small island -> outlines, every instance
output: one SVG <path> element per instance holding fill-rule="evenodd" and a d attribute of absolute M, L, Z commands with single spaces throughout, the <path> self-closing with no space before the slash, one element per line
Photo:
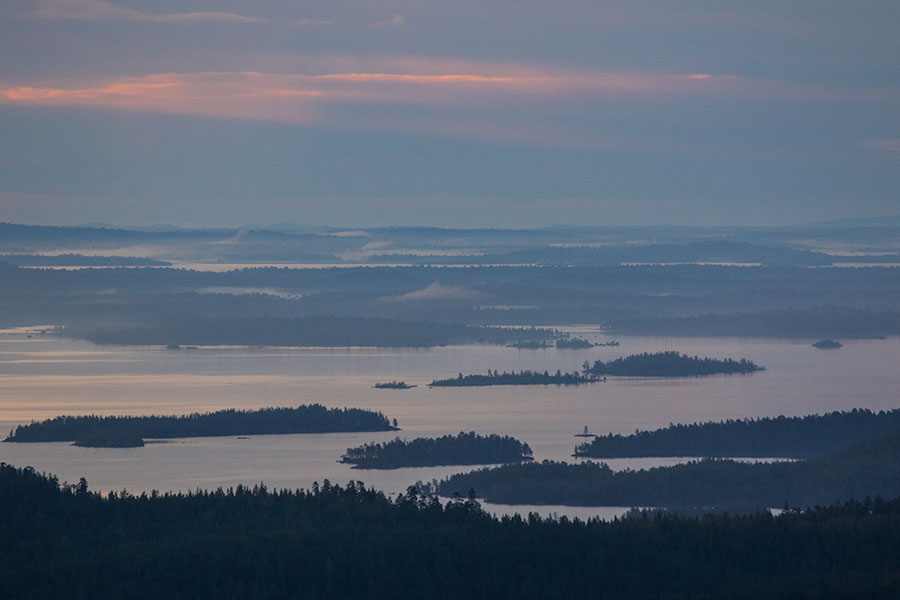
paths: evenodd
<path fill-rule="evenodd" d="M 582 338 L 572 338 L 570 339 L 560 339 L 556 341 L 556 348 L 561 349 L 585 349 L 594 347 L 594 344 Z"/>
<path fill-rule="evenodd" d="M 841 348 L 843 345 L 839 341 L 832 339 L 823 339 L 812 344 L 812 347 L 819 349 L 834 349 Z"/>
<path fill-rule="evenodd" d="M 533 340 L 529 341 L 525 341 L 513 343 L 507 346 L 510 347 L 520 349 L 546 349 L 551 347 L 548 343 L 542 340 Z"/>
<path fill-rule="evenodd" d="M 178 416 L 62 416 L 17 427 L 4 441 L 9 442 L 46 442 L 73 441 L 83 446 L 123 447 L 112 444 L 122 440 L 164 439 L 175 438 L 278 434 L 390 431 L 397 429 L 395 419 L 392 423 L 382 413 L 353 408 L 327 408 L 318 404 L 288 408 L 268 408 L 252 411 L 227 410 Z"/>
<path fill-rule="evenodd" d="M 738 361 L 728 358 L 722 360 L 705 357 L 690 356 L 674 351 L 636 354 L 606 362 L 597 359 L 592 365 L 586 361 L 582 368 L 586 376 L 677 377 L 684 377 L 720 374 L 749 373 L 765 369 L 743 358 Z"/>
<path fill-rule="evenodd" d="M 464 465 L 508 463 L 518 463 L 532 460 L 532 452 L 529 445 L 511 437 L 494 434 L 482 436 L 472 432 L 466 433 L 460 432 L 457 436 L 447 435 L 437 438 L 417 438 L 411 441 L 402 440 L 398 438 L 386 443 L 371 443 L 355 448 L 348 448 L 340 462 L 353 464 L 357 469 L 393 469 L 407 467 L 426 467 L 452 465 Z"/>
<path fill-rule="evenodd" d="M 610 340 L 612 341 L 603 342 L 599 342 L 595 344 L 595 346 L 600 347 L 616 347 L 621 346 L 619 342 L 615 340 Z"/>
<path fill-rule="evenodd" d="M 140 437 L 126 433 L 111 431 L 98 433 L 88 433 L 78 439 L 72 444 L 73 446 L 89 448 L 139 448 L 145 445 L 144 440 Z"/>
<path fill-rule="evenodd" d="M 489 369 L 487 375 L 478 374 L 464 375 L 460 372 L 458 377 L 431 381 L 428 387 L 461 387 L 507 385 L 577 385 L 596 382 L 604 380 L 590 374 L 581 374 L 576 371 L 569 373 L 564 373 L 558 370 L 552 375 L 547 371 L 541 372 L 526 370 L 518 372 L 503 372 L 493 371 Z"/>
<path fill-rule="evenodd" d="M 412 385 L 408 384 L 404 381 L 391 381 L 389 382 L 381 382 L 375 383 L 373 387 L 376 389 L 409 389 L 417 387 L 416 385 Z"/>

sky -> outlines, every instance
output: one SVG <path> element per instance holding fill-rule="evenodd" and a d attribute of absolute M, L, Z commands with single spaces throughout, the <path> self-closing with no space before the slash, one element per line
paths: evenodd
<path fill-rule="evenodd" d="M 285 223 L 350 226 L 534 227 L 548 225 L 767 225 L 900 214 L 900 1 L 787 1 L 570 0 L 559 2 L 504 0 L 311 2 L 283 0 L 1 0 L 0 5 L 0 220 L 21 223 L 216 226 Z"/>

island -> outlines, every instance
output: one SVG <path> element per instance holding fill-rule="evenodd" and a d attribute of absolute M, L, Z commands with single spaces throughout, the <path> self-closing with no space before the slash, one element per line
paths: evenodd
<path fill-rule="evenodd" d="M 529 341 L 525 341 L 513 343 L 507 346 L 510 347 L 520 349 L 545 349 L 550 348 L 550 345 L 546 342 L 542 340 L 531 340 Z"/>
<path fill-rule="evenodd" d="M 660 457 L 755 457 L 810 458 L 825 456 L 854 444 L 873 439 L 900 427 L 900 409 L 876 412 L 866 409 L 853 410 L 791 417 L 784 416 L 672 425 L 652 431 L 637 431 L 630 435 L 611 434 L 595 436 L 593 440 L 577 445 L 573 456 L 591 458 Z"/>
<path fill-rule="evenodd" d="M 417 438 L 411 441 L 402 440 L 398 438 L 386 443 L 371 443 L 355 448 L 348 448 L 340 462 L 356 465 L 352 468 L 367 469 L 393 469 L 407 467 L 413 467 L 507 463 L 514 463 L 532 460 L 532 451 L 528 445 L 512 437 L 494 434 L 482 436 L 472 432 L 466 433 L 460 432 L 457 436 L 447 435 L 437 438 Z"/>
<path fill-rule="evenodd" d="M 835 349 L 840 348 L 844 345 L 838 341 L 833 339 L 823 339 L 812 344 L 812 347 L 819 349 Z"/>
<path fill-rule="evenodd" d="M 502 372 L 489 370 L 487 375 L 476 374 L 466 375 L 460 374 L 455 378 L 435 380 L 428 384 L 429 387 L 462 387 L 508 385 L 577 385 L 596 382 L 605 380 L 590 374 L 582 374 L 576 371 L 569 373 L 564 373 L 558 370 L 552 375 L 547 371 L 541 372 L 526 370 L 518 372 Z"/>
<path fill-rule="evenodd" d="M 73 445 L 78 447 L 95 448 L 135 448 L 144 447 L 145 444 L 143 438 L 127 433 L 123 433 L 115 431 L 107 431 L 105 432 L 89 432 L 76 440 Z"/>
<path fill-rule="evenodd" d="M 594 344 L 582 338 L 576 338 L 566 339 L 558 339 L 555 346 L 559 349 L 585 349 L 594 347 Z"/>
<path fill-rule="evenodd" d="M 602 342 L 596 343 L 595 346 L 600 347 L 616 347 L 621 346 L 619 342 L 615 340 L 611 340 L 604 343 Z"/>
<path fill-rule="evenodd" d="M 760 509 L 768 507 L 825 505 L 839 498 L 886 498 L 900 496 L 900 430 L 894 430 L 884 436 L 857 444 L 826 457 L 802 461 L 748 462 L 719 459 L 705 459 L 684 464 L 640 470 L 613 471 L 608 465 L 589 461 L 577 464 L 549 461 L 484 468 L 468 473 L 453 475 L 438 483 L 433 490 L 443 497 L 474 489 L 477 496 L 491 502 L 506 504 L 542 504 L 596 506 L 651 506 L 658 507 L 750 505 Z"/>
<path fill-rule="evenodd" d="M 412 385 L 408 384 L 404 381 L 391 381 L 389 382 L 381 382 L 375 383 L 373 387 L 376 389 L 409 389 L 417 387 L 416 385 Z"/>
<path fill-rule="evenodd" d="M 86 446 L 99 440 L 200 437 L 278 434 L 386 431 L 397 430 L 395 419 L 393 425 L 383 413 L 353 408 L 327 408 L 318 404 L 287 408 L 266 408 L 258 410 L 240 410 L 230 409 L 207 413 L 196 413 L 179 416 L 63 416 L 19 426 L 6 438 L 5 442 L 43 442 L 76 441 Z"/>
<path fill-rule="evenodd" d="M 765 369 L 743 358 L 737 361 L 729 358 L 723 360 L 704 357 L 690 356 L 674 351 L 664 351 L 664 352 L 636 354 L 606 362 L 597 359 L 592 365 L 586 361 L 582 367 L 586 376 L 622 376 L 645 377 L 684 377 L 720 374 L 750 373 Z"/>

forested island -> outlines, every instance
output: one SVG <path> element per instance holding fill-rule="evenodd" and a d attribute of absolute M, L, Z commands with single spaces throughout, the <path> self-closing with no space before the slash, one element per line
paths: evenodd
<path fill-rule="evenodd" d="M 239 600 L 270 598 L 350 598 L 391 599 L 514 598 L 524 600 L 555 598 L 725 598 L 745 600 L 764 598 L 819 599 L 893 598 L 900 594 L 900 544 L 900 500 L 853 501 L 773 516 L 766 512 L 746 516 L 712 515 L 696 518 L 637 512 L 614 522 L 544 519 L 536 515 L 493 518 L 469 498 L 443 503 L 412 488 L 392 501 L 359 483 L 314 485 L 312 490 L 269 490 L 263 485 L 183 494 L 99 495 L 89 490 L 86 480 L 64 487 L 54 478 L 0 463 L 0 597 L 93 599 L 98 593 L 137 600 L 204 598 Z"/>
<path fill-rule="evenodd" d="M 651 431 L 638 431 L 628 435 L 610 434 L 595 437 L 592 441 L 576 446 L 574 456 L 596 458 L 656 457 L 762 457 L 809 458 L 825 456 L 856 443 L 872 439 L 896 429 L 900 429 L 900 409 L 876 412 L 866 409 L 854 409 L 850 411 L 837 411 L 820 415 L 732 420 L 687 424 L 677 424 Z"/>
<path fill-rule="evenodd" d="M 318 404 L 287 408 L 266 408 L 258 410 L 237 410 L 233 409 L 179 416 L 63 416 L 16 427 L 4 441 L 9 442 L 37 442 L 82 441 L 100 443 L 104 440 L 134 439 L 200 437 L 246 435 L 387 431 L 396 429 L 382 413 L 353 408 L 327 408 Z"/>
<path fill-rule="evenodd" d="M 841 348 L 843 345 L 839 341 L 831 339 L 826 339 L 815 342 L 811 345 L 818 349 L 834 349 Z"/>
<path fill-rule="evenodd" d="M 708 459 L 672 466 L 636 471 L 629 470 L 614 472 L 606 464 L 587 461 L 579 464 L 546 461 L 539 463 L 507 465 L 454 475 L 439 483 L 434 490 L 444 497 L 474 489 L 478 497 L 492 502 L 508 504 L 550 504 L 600 506 L 696 506 L 709 507 L 734 505 L 768 507 L 821 505 L 844 499 L 881 496 L 890 497 L 900 496 L 900 430 L 895 430 L 884 436 L 857 444 L 826 457 L 803 461 L 751 463 L 720 459 Z"/>
<path fill-rule="evenodd" d="M 392 469 L 406 467 L 507 463 L 528 461 L 532 460 L 532 452 L 529 445 L 511 437 L 494 434 L 482 436 L 472 432 L 467 433 L 461 432 L 455 436 L 447 435 L 437 438 L 417 438 L 411 441 L 396 439 L 386 443 L 371 443 L 355 448 L 349 448 L 341 458 L 341 462 L 355 464 L 354 468 L 369 469 Z"/>
<path fill-rule="evenodd" d="M 373 387 L 376 389 L 411 389 L 417 386 L 408 384 L 404 381 L 391 381 L 389 382 L 379 382 L 375 383 Z"/>
<path fill-rule="evenodd" d="M 132 433 L 109 430 L 102 430 L 86 432 L 73 442 L 74 446 L 90 448 L 135 448 L 144 447 L 145 444 L 143 438 Z"/>
<path fill-rule="evenodd" d="M 636 354 L 606 362 L 598 360 L 591 364 L 586 361 L 583 367 L 586 376 L 624 376 L 647 377 L 683 377 L 719 374 L 749 373 L 765 369 L 743 358 L 738 361 L 728 358 L 722 360 L 718 359 L 693 357 L 674 351 Z"/>
<path fill-rule="evenodd" d="M 460 387 L 483 386 L 510 385 L 578 385 L 600 381 L 600 379 L 590 374 L 582 374 L 576 371 L 569 373 L 564 373 L 558 370 L 552 375 L 547 371 L 541 372 L 526 370 L 518 372 L 502 372 L 489 370 L 487 375 L 476 374 L 464 375 L 460 372 L 458 377 L 431 381 L 428 387 Z"/>
<path fill-rule="evenodd" d="M 513 343 L 508 345 L 510 347 L 520 349 L 546 349 L 552 347 L 546 341 L 540 340 L 530 340 Z"/>

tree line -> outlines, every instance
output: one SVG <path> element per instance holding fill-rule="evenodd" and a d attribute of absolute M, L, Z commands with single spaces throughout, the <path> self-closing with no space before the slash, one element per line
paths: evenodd
<path fill-rule="evenodd" d="M 446 496 L 462 490 L 474 489 L 478 496 L 492 502 L 511 504 L 552 504 L 598 506 L 696 506 L 749 505 L 757 507 L 804 506 L 878 495 L 889 497 L 900 496 L 900 430 L 895 430 L 884 436 L 857 444 L 826 457 L 803 461 L 751 463 L 720 459 L 706 459 L 678 465 L 637 471 L 627 470 L 616 472 L 604 463 L 586 462 L 576 464 L 548 461 L 537 463 L 499 466 L 451 476 L 435 485 L 435 491 Z"/>
<path fill-rule="evenodd" d="M 552 375 L 547 371 L 542 372 L 527 370 L 508 372 L 493 371 L 489 369 L 487 375 L 477 374 L 464 375 L 460 373 L 456 378 L 433 380 L 428 387 L 458 387 L 508 385 L 576 385 L 597 381 L 596 377 L 586 374 L 582 374 L 576 371 L 564 373 L 558 370 Z"/>
<path fill-rule="evenodd" d="M 854 409 L 850 411 L 836 411 L 821 415 L 747 419 L 730 419 L 725 421 L 684 424 L 671 424 L 665 428 L 649 431 L 637 431 L 630 435 L 608 434 L 576 446 L 574 455 L 579 457 L 602 458 L 689 456 L 698 457 L 760 457 L 809 458 L 827 455 L 856 443 L 877 437 L 900 427 L 900 409 L 874 412 L 867 409 Z"/>
<path fill-rule="evenodd" d="M 206 413 L 196 413 L 180 416 L 61 416 L 16 427 L 4 441 L 17 442 L 94 441 L 99 438 L 114 440 L 124 438 L 169 438 L 277 434 L 377 431 L 388 431 L 396 428 L 383 413 L 354 408 L 327 408 L 319 404 L 287 408 L 267 408 L 256 410 L 241 410 L 229 409 Z"/>
<path fill-rule="evenodd" d="M 591 364 L 586 361 L 583 367 L 585 375 L 602 376 L 680 377 L 719 374 L 748 373 L 764 369 L 746 359 L 734 360 L 730 358 L 720 359 L 692 357 L 675 351 L 664 351 L 655 353 L 642 353 L 619 358 L 606 362 L 598 360 Z"/>
<path fill-rule="evenodd" d="M 340 487 L 326 481 L 310 490 L 269 490 L 263 485 L 179 494 L 94 494 L 85 481 L 63 486 L 54 478 L 0 463 L 0 596 L 22 600 L 63 598 L 75 600 L 107 597 L 246 600 L 285 598 L 495 599 L 629 598 L 679 600 L 691 598 L 777 599 L 814 598 L 896 598 L 900 592 L 900 500 L 861 500 L 774 515 L 764 512 L 746 516 L 708 515 L 699 518 L 643 512 L 611 522 L 540 518 L 536 515 L 492 518 L 474 500 L 462 498 L 443 503 L 412 488 L 392 501 L 356 481 Z"/>
<path fill-rule="evenodd" d="M 411 441 L 402 440 L 398 438 L 386 443 L 370 443 L 354 448 L 349 448 L 341 458 L 342 462 L 356 465 L 356 468 L 373 469 L 389 469 L 405 467 L 482 464 L 521 462 L 532 460 L 532 450 L 527 444 L 512 437 L 493 434 L 482 436 L 472 432 L 461 432 L 456 435 L 446 435 L 436 438 L 417 438 Z"/>

